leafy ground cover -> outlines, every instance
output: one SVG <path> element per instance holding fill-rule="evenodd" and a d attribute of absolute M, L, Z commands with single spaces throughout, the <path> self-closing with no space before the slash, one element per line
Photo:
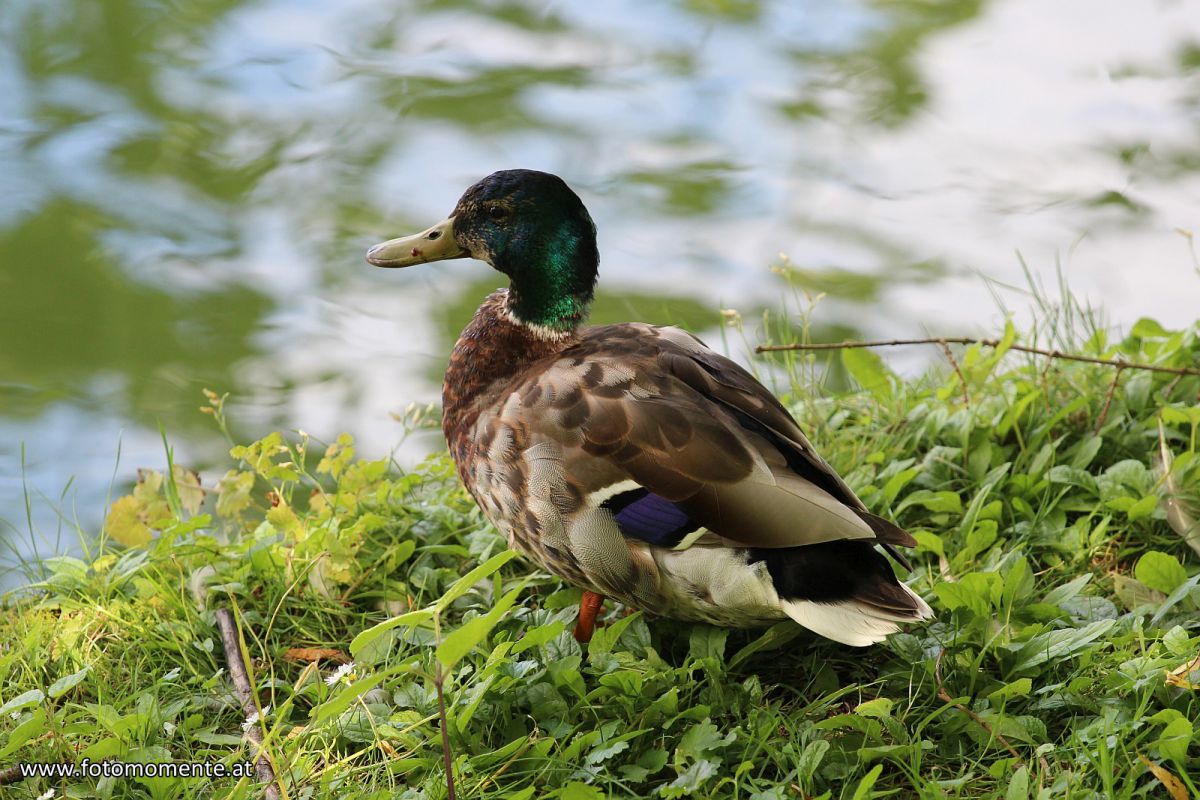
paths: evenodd
<path fill-rule="evenodd" d="M 1007 350 L 1017 340 L 1106 357 L 1182 368 L 1200 364 L 1200 326 L 1173 332 L 1145 319 L 1118 341 L 1095 328 L 1064 342 L 1046 330 L 956 351 L 953 368 L 902 382 L 869 350 L 843 351 L 823 370 L 825 356 L 785 352 L 771 361 L 782 393 L 820 449 L 872 508 L 912 530 L 920 543 L 909 580 L 939 616 L 868 650 L 843 647 L 785 624 L 763 631 L 731 631 L 614 612 L 588 647 L 569 636 L 579 592 L 505 552 L 505 544 L 462 491 L 444 453 L 407 472 L 386 460 L 359 460 L 348 436 L 330 445 L 276 434 L 233 450 L 230 471 L 202 479 L 177 465 L 141 474 L 129 494 L 113 502 L 101 538 L 87 558 L 51 558 L 36 585 L 6 600 L 0 630 L 0 769 L 16 762 L 147 761 L 244 763 L 251 754 L 242 732 L 256 725 L 287 798 L 439 798 L 447 796 L 436 682 L 444 674 L 445 716 L 458 797 L 591 799 L 604 797 L 787 798 L 957 797 L 1048 798 L 1194 797 L 1200 777 L 1196 738 L 1200 589 L 1196 496 L 1199 485 L 1200 378 L 1025 356 Z M 254 778 L 25 779 L 0 787 L 10 797 L 261 797 Z M 262 709 L 249 720 L 231 690 L 214 618 L 217 607 L 235 611 Z M 831 393 L 827 381 L 844 369 L 854 388 Z M 206 408 L 223 427 L 222 400 L 213 394 Z"/>

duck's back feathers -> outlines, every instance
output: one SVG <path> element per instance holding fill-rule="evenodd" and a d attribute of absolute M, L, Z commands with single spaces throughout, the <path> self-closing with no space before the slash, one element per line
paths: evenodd
<path fill-rule="evenodd" d="M 895 540 L 903 545 L 906 534 L 871 516 L 841 478 L 815 452 L 803 433 L 774 397 L 739 366 L 705 348 L 696 338 L 676 329 L 632 324 L 591 328 L 551 362 L 535 365 L 516 389 L 527 424 L 538 434 L 557 440 L 567 455 L 605 461 L 644 490 L 640 496 L 629 495 L 609 501 L 626 503 L 612 511 L 627 518 L 634 536 L 673 534 L 695 523 L 720 537 L 731 547 L 788 548 L 844 539 Z M 606 486 L 583 486 L 589 494 Z"/>

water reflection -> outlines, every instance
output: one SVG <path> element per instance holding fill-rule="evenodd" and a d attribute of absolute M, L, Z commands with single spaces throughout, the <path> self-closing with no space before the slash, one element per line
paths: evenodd
<path fill-rule="evenodd" d="M 1193 228 L 1200 185 L 1200 11 L 1196 2 L 1044 3 L 697 0 L 579 4 L 492 0 L 416 1 L 224 0 L 183 6 L 118 0 L 8 0 L 0 27 L 0 336 L 0 517 L 22 529 L 20 447 L 26 443 L 28 483 L 52 497 L 77 474 L 76 508 L 89 524 L 99 516 L 120 436 L 126 468 L 161 464 L 159 421 L 188 461 L 219 460 L 222 444 L 196 409 L 203 385 L 232 393 L 239 436 L 296 426 L 326 438 L 353 429 L 375 453 L 389 450 L 400 432 L 387 413 L 433 397 L 452 335 L 498 276 L 471 262 L 400 272 L 372 271 L 360 261 L 366 243 L 421 228 L 445 215 L 464 186 L 494 169 L 521 166 L 557 171 L 579 189 L 600 227 L 602 259 L 600 321 L 639 318 L 713 329 L 719 304 L 748 310 L 773 303 L 779 286 L 767 268 L 783 250 L 804 286 L 831 294 L 819 324 L 871 335 L 972 331 L 998 317 L 981 274 L 1017 283 L 1019 249 L 1035 270 L 1049 271 L 1061 257 L 1071 284 L 1123 323 L 1148 314 L 1178 325 L 1195 317 L 1200 284 L 1178 228 Z"/>

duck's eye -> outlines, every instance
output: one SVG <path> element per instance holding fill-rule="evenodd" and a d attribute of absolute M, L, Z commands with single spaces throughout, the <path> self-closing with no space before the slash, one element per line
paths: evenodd
<path fill-rule="evenodd" d="M 509 213 L 505 207 L 498 205 L 494 205 L 489 208 L 487 213 L 490 219 L 496 221 L 500 221 L 506 219 Z"/>

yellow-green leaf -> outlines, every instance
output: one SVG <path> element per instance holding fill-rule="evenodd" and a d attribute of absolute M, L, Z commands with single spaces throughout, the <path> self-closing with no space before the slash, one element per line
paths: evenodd
<path fill-rule="evenodd" d="M 204 494 L 199 473 L 194 470 L 175 464 L 172 470 L 181 507 L 191 515 L 195 515 L 199 510 L 204 498 Z"/>
<path fill-rule="evenodd" d="M 255 473 L 230 470 L 219 480 L 217 489 L 218 495 L 216 510 L 219 516 L 228 518 L 236 515 L 241 511 L 249 506 L 251 501 L 251 494 L 255 481 Z"/>
<path fill-rule="evenodd" d="M 153 538 L 150 529 L 141 519 L 142 506 L 134 496 L 128 495 L 117 499 L 112 505 L 104 525 L 104 530 L 107 535 L 119 543 L 127 547 L 143 547 Z"/>

